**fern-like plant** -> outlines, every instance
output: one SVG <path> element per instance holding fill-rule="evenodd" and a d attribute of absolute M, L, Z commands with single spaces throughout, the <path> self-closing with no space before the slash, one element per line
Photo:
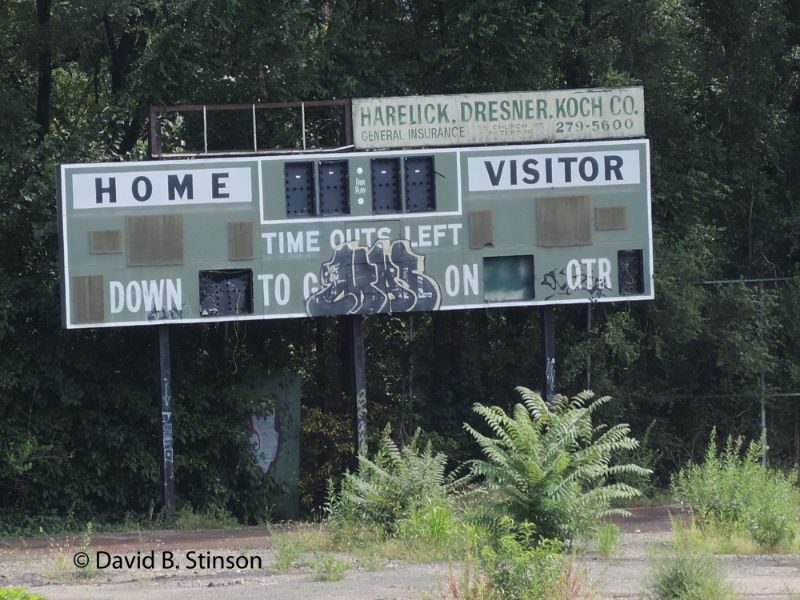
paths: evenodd
<path fill-rule="evenodd" d="M 536 393 L 524 387 L 517 387 L 523 403 L 515 405 L 510 416 L 500 408 L 474 404 L 474 411 L 483 417 L 494 435 L 487 436 L 465 423 L 466 429 L 480 446 L 486 459 L 470 461 L 472 474 L 481 478 L 490 491 L 495 515 L 506 514 L 516 521 L 533 523 L 540 539 L 553 538 L 568 540 L 587 532 L 603 518 L 612 514 L 628 514 L 623 510 L 610 507 L 613 500 L 632 498 L 640 494 L 639 490 L 627 484 L 612 481 L 614 476 L 622 474 L 650 475 L 650 471 L 634 464 L 611 465 L 614 455 L 620 451 L 636 449 L 638 442 L 629 436 L 628 424 L 619 424 L 607 429 L 602 425 L 593 426 L 592 417 L 598 408 L 609 401 L 610 397 L 594 398 L 594 393 L 586 391 L 571 399 L 559 395 L 550 406 Z"/>
<path fill-rule="evenodd" d="M 334 522 L 357 527 L 376 527 L 390 535 L 394 533 L 397 522 L 424 506 L 441 505 L 449 502 L 448 495 L 464 483 L 453 475 L 446 473 L 447 456 L 433 451 L 430 442 L 421 447 L 419 428 L 411 440 L 401 448 L 390 438 L 390 427 L 387 425 L 376 453 L 372 458 L 360 457 L 358 472 L 345 474 L 338 494 L 329 486 L 327 511 Z"/>

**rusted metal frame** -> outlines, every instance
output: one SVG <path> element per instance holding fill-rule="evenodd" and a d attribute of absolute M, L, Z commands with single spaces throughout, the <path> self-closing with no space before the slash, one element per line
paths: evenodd
<path fill-rule="evenodd" d="M 262 153 L 283 154 L 290 154 L 306 151 L 305 122 L 305 108 L 344 107 L 345 146 L 331 149 L 313 149 L 317 151 L 329 151 L 336 152 L 348 149 L 352 146 L 352 103 L 350 99 L 341 99 L 337 100 L 320 100 L 266 103 L 186 105 L 180 106 L 172 105 L 150 106 L 150 130 L 149 149 L 152 157 L 159 157 L 168 156 L 178 158 L 183 158 L 199 156 L 235 156 L 251 153 L 258 153 L 256 110 L 261 109 L 275 109 L 300 108 L 302 115 L 302 134 L 303 150 L 277 150 L 263 149 Z M 252 112 L 253 130 L 253 150 L 209 151 L 207 139 L 207 111 L 245 110 L 249 108 Z M 204 147 L 202 152 L 186 153 L 169 153 L 165 155 L 162 147 L 158 119 L 159 115 L 171 112 L 175 113 L 192 112 L 203 112 L 203 139 Z"/>
<path fill-rule="evenodd" d="M 180 105 L 168 105 L 151 107 L 151 112 L 155 110 L 160 113 L 167 112 L 198 112 L 202 111 L 204 107 L 208 110 L 214 111 L 219 110 L 242 110 L 254 108 L 258 109 L 283 108 L 300 108 L 302 104 L 308 107 L 323 107 L 350 106 L 352 102 L 348 99 L 340 99 L 338 100 L 316 100 L 284 102 L 256 103 L 230 104 Z"/>
<path fill-rule="evenodd" d="M 172 153 L 157 155 L 153 155 L 153 158 L 169 158 L 180 159 L 202 157 L 206 158 L 221 157 L 240 157 L 244 155 L 282 155 L 305 154 L 325 154 L 329 153 L 333 154 L 353 149 L 352 145 L 345 146 L 330 148 L 312 148 L 307 150 L 297 149 L 260 149 L 256 152 L 248 150 L 210 151 L 207 153 L 200 151 L 192 153 Z"/>
<path fill-rule="evenodd" d="M 305 150 L 307 149 L 306 144 L 306 123 L 305 108 L 305 104 L 301 102 L 300 110 L 301 108 L 301 125 L 302 145 L 302 149 Z"/>
<path fill-rule="evenodd" d="M 352 116 L 352 101 L 348 99 L 343 101 L 345 107 L 344 114 L 345 124 L 344 122 L 345 130 L 345 146 L 352 146 L 354 142 L 353 141 Z"/>
<path fill-rule="evenodd" d="M 160 128 L 158 125 L 158 115 L 159 113 L 157 107 L 152 106 L 150 107 L 149 140 L 148 149 L 151 157 L 162 154 L 162 149 L 160 132 Z"/>

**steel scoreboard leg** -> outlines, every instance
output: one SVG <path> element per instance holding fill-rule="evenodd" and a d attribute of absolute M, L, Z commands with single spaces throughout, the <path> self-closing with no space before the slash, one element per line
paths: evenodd
<path fill-rule="evenodd" d="M 354 390 L 355 396 L 355 436 L 358 456 L 367 456 L 367 406 L 365 360 L 365 350 L 363 324 L 365 318 L 359 314 L 350 317 L 351 328 L 350 332 Z"/>
<path fill-rule="evenodd" d="M 545 306 L 541 308 L 541 314 L 542 344 L 544 360 L 544 398 L 549 404 L 554 400 L 556 392 L 555 359 L 555 336 L 554 313 L 552 306 Z"/>
<path fill-rule="evenodd" d="M 169 330 L 167 325 L 158 325 L 159 358 L 160 376 L 159 381 L 162 451 L 162 494 L 164 514 L 168 523 L 173 523 L 175 518 L 174 463 L 173 434 L 173 402 L 171 385 L 170 349 Z"/>

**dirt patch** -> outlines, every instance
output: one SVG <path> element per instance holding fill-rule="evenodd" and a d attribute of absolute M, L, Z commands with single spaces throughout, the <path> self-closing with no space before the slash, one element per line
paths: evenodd
<path fill-rule="evenodd" d="M 671 532 L 671 519 L 676 519 L 686 523 L 689 519 L 689 513 L 678 504 L 673 505 L 646 507 L 638 507 L 631 510 L 631 517 L 613 519 L 623 533 L 648 533 Z"/>

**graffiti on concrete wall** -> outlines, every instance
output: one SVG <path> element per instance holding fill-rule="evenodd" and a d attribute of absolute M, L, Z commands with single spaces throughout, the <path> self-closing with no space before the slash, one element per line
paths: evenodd
<path fill-rule="evenodd" d="M 274 463 L 280 451 L 281 438 L 280 422 L 274 410 L 260 415 L 250 415 L 247 424 L 250 443 L 259 465 L 264 472 L 268 472 Z"/>
<path fill-rule="evenodd" d="M 320 271 L 320 289 L 309 297 L 306 303 L 307 313 L 311 316 L 351 314 L 367 314 L 438 310 L 441 300 L 441 291 L 437 281 L 425 273 L 424 256 L 415 253 L 407 240 L 392 240 L 380 239 L 371 246 L 365 246 L 356 241 L 344 243 L 335 249 L 330 261 L 322 264 Z"/>

